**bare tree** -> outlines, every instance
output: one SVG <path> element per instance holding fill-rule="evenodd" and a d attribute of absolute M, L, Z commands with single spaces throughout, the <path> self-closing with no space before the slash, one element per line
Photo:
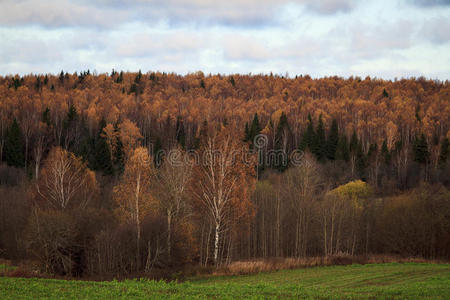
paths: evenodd
<path fill-rule="evenodd" d="M 167 219 L 167 251 L 169 262 L 171 258 L 171 245 L 173 225 L 178 219 L 184 217 L 189 210 L 188 203 L 186 200 L 186 193 L 188 184 L 191 179 L 193 165 L 184 151 L 174 147 L 169 153 L 156 175 L 156 186 L 155 191 L 165 212 Z"/>
<path fill-rule="evenodd" d="M 73 154 L 59 147 L 56 147 L 52 149 L 45 162 L 43 170 L 36 187 L 39 202 L 45 206 L 53 209 L 64 210 L 70 208 L 77 208 L 84 209 L 94 197 L 98 190 L 94 172 L 88 169 L 85 163 Z"/>

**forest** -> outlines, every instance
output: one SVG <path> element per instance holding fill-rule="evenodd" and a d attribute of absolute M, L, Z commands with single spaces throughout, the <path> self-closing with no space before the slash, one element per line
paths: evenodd
<path fill-rule="evenodd" d="M 296 76 L 269 74 L 206 75 L 200 72 L 183 75 L 158 72 L 117 72 L 99 74 L 89 71 L 75 73 L 14 75 L 0 76 L 0 258 L 31 264 L 44 273 L 79 277 L 88 276 L 145 274 L 186 265 L 222 266 L 238 260 L 369 255 L 380 254 L 450 260 L 450 82 L 417 78 L 386 80 L 377 78 Z"/>

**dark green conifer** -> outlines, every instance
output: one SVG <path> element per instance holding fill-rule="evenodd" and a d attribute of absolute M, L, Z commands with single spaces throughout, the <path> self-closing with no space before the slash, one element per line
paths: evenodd
<path fill-rule="evenodd" d="M 339 133 L 338 129 L 337 120 L 333 119 L 328 138 L 327 143 L 327 158 L 330 160 L 335 160 L 336 158 L 336 153 L 339 140 Z"/>
<path fill-rule="evenodd" d="M 318 124 L 316 132 L 314 144 L 314 148 L 313 152 L 318 160 L 321 161 L 325 158 L 326 154 L 326 146 L 325 131 L 322 119 L 322 115 L 320 115 Z"/>
<path fill-rule="evenodd" d="M 421 134 L 420 138 L 416 138 L 416 140 L 413 146 L 414 146 L 414 160 L 419 163 L 426 163 L 429 161 L 430 155 L 428 148 L 428 144 L 424 134 Z"/>
<path fill-rule="evenodd" d="M 24 167 L 25 160 L 24 157 L 24 149 L 23 138 L 21 130 L 18 124 L 16 119 L 14 119 L 6 134 L 5 147 L 5 158 L 6 162 L 9 166 L 20 167 Z"/>

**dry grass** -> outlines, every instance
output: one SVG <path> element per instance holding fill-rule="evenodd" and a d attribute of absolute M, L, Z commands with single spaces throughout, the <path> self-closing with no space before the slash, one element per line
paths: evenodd
<path fill-rule="evenodd" d="M 335 256 L 321 257 L 291 258 L 282 258 L 260 259 L 234 262 L 215 271 L 212 275 L 234 275 L 251 274 L 263 272 L 268 272 L 286 269 L 292 269 L 305 268 L 321 266 L 360 264 L 399 263 L 405 263 L 409 262 L 420 263 L 448 263 L 447 261 L 433 260 L 429 260 L 421 258 L 406 258 L 394 256 L 380 255 L 366 256 L 336 255 Z"/>

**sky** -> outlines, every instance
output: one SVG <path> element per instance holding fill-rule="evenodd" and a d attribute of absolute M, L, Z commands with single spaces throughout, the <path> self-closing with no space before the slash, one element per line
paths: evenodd
<path fill-rule="evenodd" d="M 270 73 L 293 76 L 308 73 L 311 77 L 338 76 L 369 76 L 387 79 L 417 77 L 422 76 L 432 79 L 446 80 L 450 78 L 450 0 L 376 0 L 372 1 L 338 0 L 171 0 L 0 0 L 0 75 L 58 73 L 62 70 L 71 73 L 89 69 L 98 73 L 109 72 L 113 69 L 127 71 L 157 71 L 184 74 L 199 71 L 216 74 L 249 74 Z"/>

